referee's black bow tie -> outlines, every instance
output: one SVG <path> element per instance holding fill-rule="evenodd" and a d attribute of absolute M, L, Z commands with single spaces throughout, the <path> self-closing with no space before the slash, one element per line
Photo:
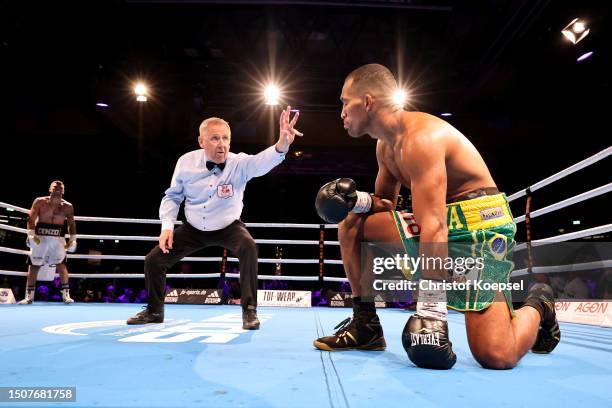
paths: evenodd
<path fill-rule="evenodd" d="M 206 161 L 206 165 L 207 169 L 211 171 L 216 166 L 222 171 L 223 171 L 226 164 L 225 162 L 220 163 L 216 163 L 212 161 Z"/>

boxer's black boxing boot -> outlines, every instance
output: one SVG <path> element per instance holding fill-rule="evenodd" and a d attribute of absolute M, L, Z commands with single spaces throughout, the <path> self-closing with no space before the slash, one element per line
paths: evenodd
<path fill-rule="evenodd" d="M 129 325 L 138 325 L 152 323 L 162 323 L 164 320 L 164 315 L 163 311 L 159 312 L 155 312 L 150 309 L 149 306 L 145 306 L 143 310 L 132 317 L 128 319 L 126 323 Z"/>
<path fill-rule="evenodd" d="M 524 304 L 534 308 L 540 313 L 541 320 L 536 341 L 531 350 L 535 353 L 542 354 L 547 354 L 553 351 L 559 342 L 561 337 L 560 329 L 556 317 L 556 313 L 554 301 L 554 294 L 552 289 L 549 285 L 542 283 L 538 283 L 533 285 Z"/>
<path fill-rule="evenodd" d="M 362 304 L 359 298 L 355 298 L 353 318 L 348 318 L 343 321 L 334 328 L 339 330 L 333 335 L 322 337 L 315 340 L 313 344 L 317 349 L 328 351 L 340 351 L 356 349 L 361 350 L 381 351 L 386 349 L 386 344 L 379 318 L 375 311 L 373 303 L 369 303 Z"/>

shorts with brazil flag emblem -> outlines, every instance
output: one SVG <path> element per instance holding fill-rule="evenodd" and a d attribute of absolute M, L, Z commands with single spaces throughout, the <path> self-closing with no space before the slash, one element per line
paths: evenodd
<path fill-rule="evenodd" d="M 465 282 L 469 280 L 472 284 L 466 286 L 465 290 L 447 290 L 447 307 L 461 312 L 485 310 L 494 300 L 497 290 L 487 289 L 491 284 L 508 283 L 510 274 L 513 268 L 512 251 L 515 244 L 514 237 L 516 228 L 505 194 L 499 193 L 447 204 L 448 248 L 448 256 L 452 259 L 480 259 L 479 267 L 458 272 L 460 268 L 455 268 L 452 272 L 452 280 Z M 418 227 L 416 232 L 414 218 L 410 213 L 393 212 L 393 216 L 405 250 L 407 255 L 412 257 L 419 256 Z M 511 314 L 514 315 L 510 291 L 506 288 L 502 291 Z M 420 269 L 416 269 L 411 278 L 417 281 L 420 277 Z"/>

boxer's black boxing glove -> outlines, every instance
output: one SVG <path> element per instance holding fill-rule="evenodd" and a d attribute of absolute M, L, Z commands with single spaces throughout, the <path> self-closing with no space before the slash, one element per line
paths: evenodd
<path fill-rule="evenodd" d="M 402 344 L 407 353 L 410 360 L 418 367 L 436 369 L 449 369 L 453 367 L 456 362 L 456 356 L 452 349 L 452 343 L 449 341 L 447 321 L 423 317 L 416 315 L 412 315 L 405 326 L 402 335 Z"/>
<path fill-rule="evenodd" d="M 321 187 L 316 197 L 315 205 L 318 215 L 327 222 L 332 223 L 338 223 L 345 219 L 350 211 L 354 208 L 357 200 L 356 184 L 354 180 L 347 178 L 340 178 L 325 184 Z"/>

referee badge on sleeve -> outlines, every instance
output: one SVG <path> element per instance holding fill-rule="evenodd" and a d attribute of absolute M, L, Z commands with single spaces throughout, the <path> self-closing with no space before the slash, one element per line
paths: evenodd
<path fill-rule="evenodd" d="M 223 198 L 229 198 L 233 196 L 233 188 L 232 184 L 223 184 L 218 186 L 217 193 L 218 197 Z"/>

